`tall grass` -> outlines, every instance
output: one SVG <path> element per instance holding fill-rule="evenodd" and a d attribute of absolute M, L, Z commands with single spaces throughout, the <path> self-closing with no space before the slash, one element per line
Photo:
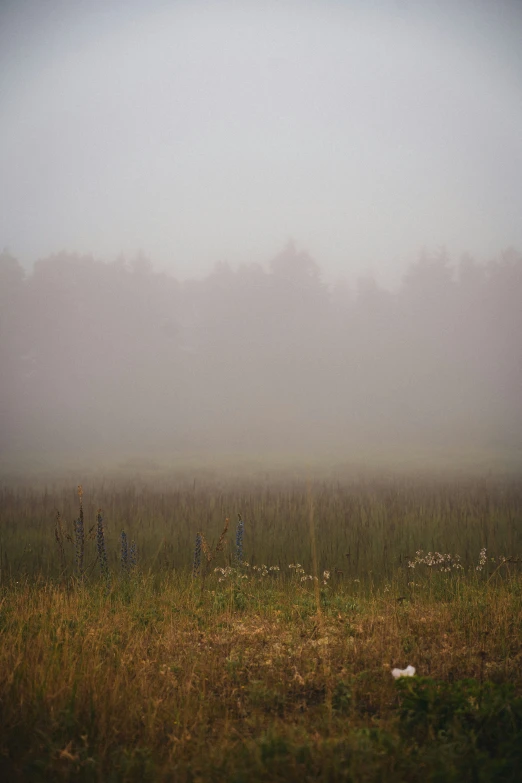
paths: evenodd
<path fill-rule="evenodd" d="M 241 514 L 240 538 L 229 544 L 218 565 L 235 559 L 240 541 L 242 557 L 251 564 L 277 565 L 284 570 L 289 563 L 301 562 L 309 573 L 313 570 L 309 524 L 310 506 L 313 502 L 317 571 L 330 570 L 335 580 L 358 579 L 371 586 L 389 581 L 415 557 L 417 551 L 458 554 L 465 569 L 476 564 L 479 552 L 485 547 L 490 557 L 519 555 L 522 541 L 522 488 L 518 480 L 434 480 L 382 479 L 352 482 L 293 482 L 272 486 L 243 481 L 239 486 L 219 481 L 195 488 L 192 484 L 155 489 L 149 486 L 117 485 L 110 487 L 103 484 L 83 487 L 81 514 L 78 518 L 78 495 L 73 489 L 54 487 L 38 493 L 30 488 L 0 489 L 0 565 L 2 580 L 16 579 L 23 574 L 60 578 L 66 565 L 69 571 L 73 568 L 75 557 L 71 540 L 76 541 L 76 564 L 90 574 L 97 554 L 94 544 L 74 531 L 74 519 L 81 519 L 90 531 L 97 524 L 96 509 L 103 509 L 103 527 L 108 569 L 112 574 L 120 570 L 120 533 L 123 528 L 139 549 L 140 568 L 159 574 L 174 570 L 188 573 L 193 567 L 195 533 L 202 531 L 210 547 L 217 543 L 226 517 Z M 53 535 L 58 511 L 62 530 L 61 553 Z M 491 572 L 489 560 L 484 573 Z"/>
<path fill-rule="evenodd" d="M 0 512 L 0 777 L 5 780 L 138 781 L 361 781 L 516 781 L 522 762 L 522 488 L 518 481 L 380 479 L 369 482 L 212 483 L 165 488 L 85 485 L 81 493 L 68 489 L 2 489 Z M 409 682 L 394 681 L 390 670 L 415 665 L 418 675 Z M 231 514 L 238 514 L 237 528 L 229 530 Z"/>

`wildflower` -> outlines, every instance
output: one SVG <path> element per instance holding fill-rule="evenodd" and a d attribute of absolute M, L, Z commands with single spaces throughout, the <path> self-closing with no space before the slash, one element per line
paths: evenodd
<path fill-rule="evenodd" d="M 228 530 L 229 524 L 229 519 L 230 518 L 226 517 L 224 527 L 221 534 L 213 554 L 211 554 L 211 559 L 219 552 L 223 550 L 226 543 L 226 535 Z"/>
<path fill-rule="evenodd" d="M 414 570 L 417 565 L 424 565 L 431 569 L 439 570 L 441 572 L 450 572 L 452 568 L 457 569 L 462 569 L 459 555 L 452 555 L 448 553 L 428 552 L 425 556 L 422 550 L 417 550 L 415 559 L 408 561 L 408 567 Z"/>
<path fill-rule="evenodd" d="M 396 679 L 403 677 L 409 677 L 414 676 L 416 671 L 415 667 L 408 665 L 405 670 L 401 670 L 395 667 L 391 672 L 392 676 Z"/>
<path fill-rule="evenodd" d="M 121 566 L 124 573 L 127 573 L 129 568 L 129 561 L 128 542 L 126 533 L 122 529 L 121 534 Z"/>
<path fill-rule="evenodd" d="M 74 526 L 75 536 L 76 562 L 80 577 L 83 577 L 84 567 L 85 535 L 84 528 L 83 508 L 80 505 L 80 514 L 79 518 L 75 520 Z"/>
<path fill-rule="evenodd" d="M 75 537 L 76 559 L 79 575 L 83 579 L 84 563 L 85 539 L 84 522 L 83 501 L 83 490 L 82 485 L 78 485 L 77 492 L 79 500 L 79 518 L 74 522 L 75 532 Z"/>
<path fill-rule="evenodd" d="M 110 585 L 110 574 L 108 566 L 107 552 L 104 533 L 103 520 L 101 509 L 99 509 L 97 515 L 97 531 L 96 536 L 98 556 L 102 576 L 105 577 L 108 589 Z"/>
<path fill-rule="evenodd" d="M 228 566 L 224 568 L 222 567 L 218 567 L 214 568 L 214 573 L 219 574 L 221 574 L 221 579 L 220 577 L 218 581 L 223 581 L 223 579 L 233 574 L 234 570 L 229 566 Z"/>
<path fill-rule="evenodd" d="M 476 571 L 481 571 L 486 563 L 487 562 L 487 558 L 486 553 L 487 552 L 486 548 L 482 548 L 480 552 L 479 557 L 479 563 L 476 567 Z"/>
<path fill-rule="evenodd" d="M 202 538 L 199 532 L 196 535 L 193 564 L 193 578 L 199 574 L 201 564 L 201 560 Z"/>
<path fill-rule="evenodd" d="M 236 558 L 239 564 L 243 559 L 243 545 L 244 527 L 244 523 L 240 514 L 238 514 L 238 522 L 236 532 Z"/>

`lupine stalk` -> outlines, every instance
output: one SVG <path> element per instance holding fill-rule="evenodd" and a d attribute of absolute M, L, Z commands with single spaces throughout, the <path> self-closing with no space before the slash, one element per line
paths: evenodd
<path fill-rule="evenodd" d="M 199 574 L 201 565 L 202 535 L 198 532 L 196 535 L 194 554 L 193 567 L 193 577 L 195 577 Z"/>
<path fill-rule="evenodd" d="M 79 518 L 75 520 L 74 526 L 75 534 L 75 543 L 76 561 L 78 572 L 81 579 L 83 577 L 84 569 L 85 538 L 83 513 L 81 509 Z"/>
<path fill-rule="evenodd" d="M 128 573 L 129 569 L 129 556 L 127 535 L 126 535 L 125 531 L 121 531 L 121 566 L 124 573 Z"/>
<path fill-rule="evenodd" d="M 85 539 L 84 520 L 83 503 L 82 505 L 83 490 L 81 485 L 79 485 L 77 490 L 79 499 L 79 517 L 75 521 L 74 525 L 75 533 L 75 539 L 76 561 L 78 571 L 80 578 L 83 578 L 84 570 Z"/>
<path fill-rule="evenodd" d="M 103 520 L 101 510 L 98 510 L 97 517 L 97 532 L 96 536 L 98 556 L 102 576 L 106 579 L 108 589 L 110 585 L 110 574 L 108 566 L 107 552 L 104 533 Z"/>
<path fill-rule="evenodd" d="M 238 514 L 238 522 L 236 532 L 236 558 L 238 563 L 241 564 L 243 561 L 243 545 L 244 527 L 244 523 L 240 514 Z"/>

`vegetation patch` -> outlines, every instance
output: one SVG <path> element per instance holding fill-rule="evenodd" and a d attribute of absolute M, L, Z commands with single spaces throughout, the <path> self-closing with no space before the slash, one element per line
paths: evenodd
<path fill-rule="evenodd" d="M 377 502 L 367 485 L 351 487 L 350 524 L 357 528 L 356 502 L 369 504 L 364 516 L 368 536 L 358 549 L 336 514 L 337 502 L 323 509 L 308 487 L 281 489 L 277 501 L 282 509 L 284 546 L 277 546 L 277 524 L 261 529 L 262 505 L 252 489 L 248 502 L 260 512 L 257 526 L 244 514 L 211 528 L 195 512 L 186 548 L 171 557 L 179 566 L 151 554 L 148 538 L 167 533 L 159 520 L 141 531 L 132 512 L 126 520 L 126 540 L 117 535 L 109 515 L 79 492 L 84 534 L 79 516 L 60 511 L 58 539 L 55 509 L 41 523 L 50 540 L 30 569 L 23 559 L 34 527 L 26 513 L 27 493 L 11 493 L 2 511 L 2 581 L 0 587 L 0 774 L 8 781 L 339 781 L 516 781 L 522 764 L 522 582 L 518 548 L 522 504 L 519 487 L 513 483 L 489 489 L 487 505 L 480 506 L 481 488 L 468 483 L 457 492 L 455 484 L 422 494 L 422 485 L 410 485 L 417 499 L 424 498 L 424 516 L 417 526 L 406 522 L 418 545 L 398 557 L 392 554 L 405 533 L 381 525 L 381 515 L 370 515 Z M 462 520 L 465 509 L 475 508 L 477 522 L 455 532 L 448 515 Z M 392 511 L 397 518 L 413 503 L 407 490 Z M 439 523 L 448 534 L 447 544 L 428 539 Z M 449 496 L 456 501 L 441 517 L 441 498 Z M 298 530 L 291 543 L 284 538 L 285 524 Z M 342 576 L 335 571 L 343 558 L 350 563 Z M 200 562 L 194 569 L 197 540 L 199 532 Z M 19 515 L 18 537 L 9 532 Z"/>

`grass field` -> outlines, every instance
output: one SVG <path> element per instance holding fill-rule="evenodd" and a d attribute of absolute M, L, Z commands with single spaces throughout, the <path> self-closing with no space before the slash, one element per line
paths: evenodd
<path fill-rule="evenodd" d="M 47 485 L 3 484 L 0 500 L 0 775 L 3 780 L 166 781 L 518 781 L 522 764 L 522 486 L 518 478 L 368 475 L 352 479 L 304 480 L 297 476 L 231 479 L 200 475 L 169 481 L 88 480 L 79 499 L 77 487 L 48 480 Z M 416 676 L 394 679 L 391 671 L 415 665 Z"/>

